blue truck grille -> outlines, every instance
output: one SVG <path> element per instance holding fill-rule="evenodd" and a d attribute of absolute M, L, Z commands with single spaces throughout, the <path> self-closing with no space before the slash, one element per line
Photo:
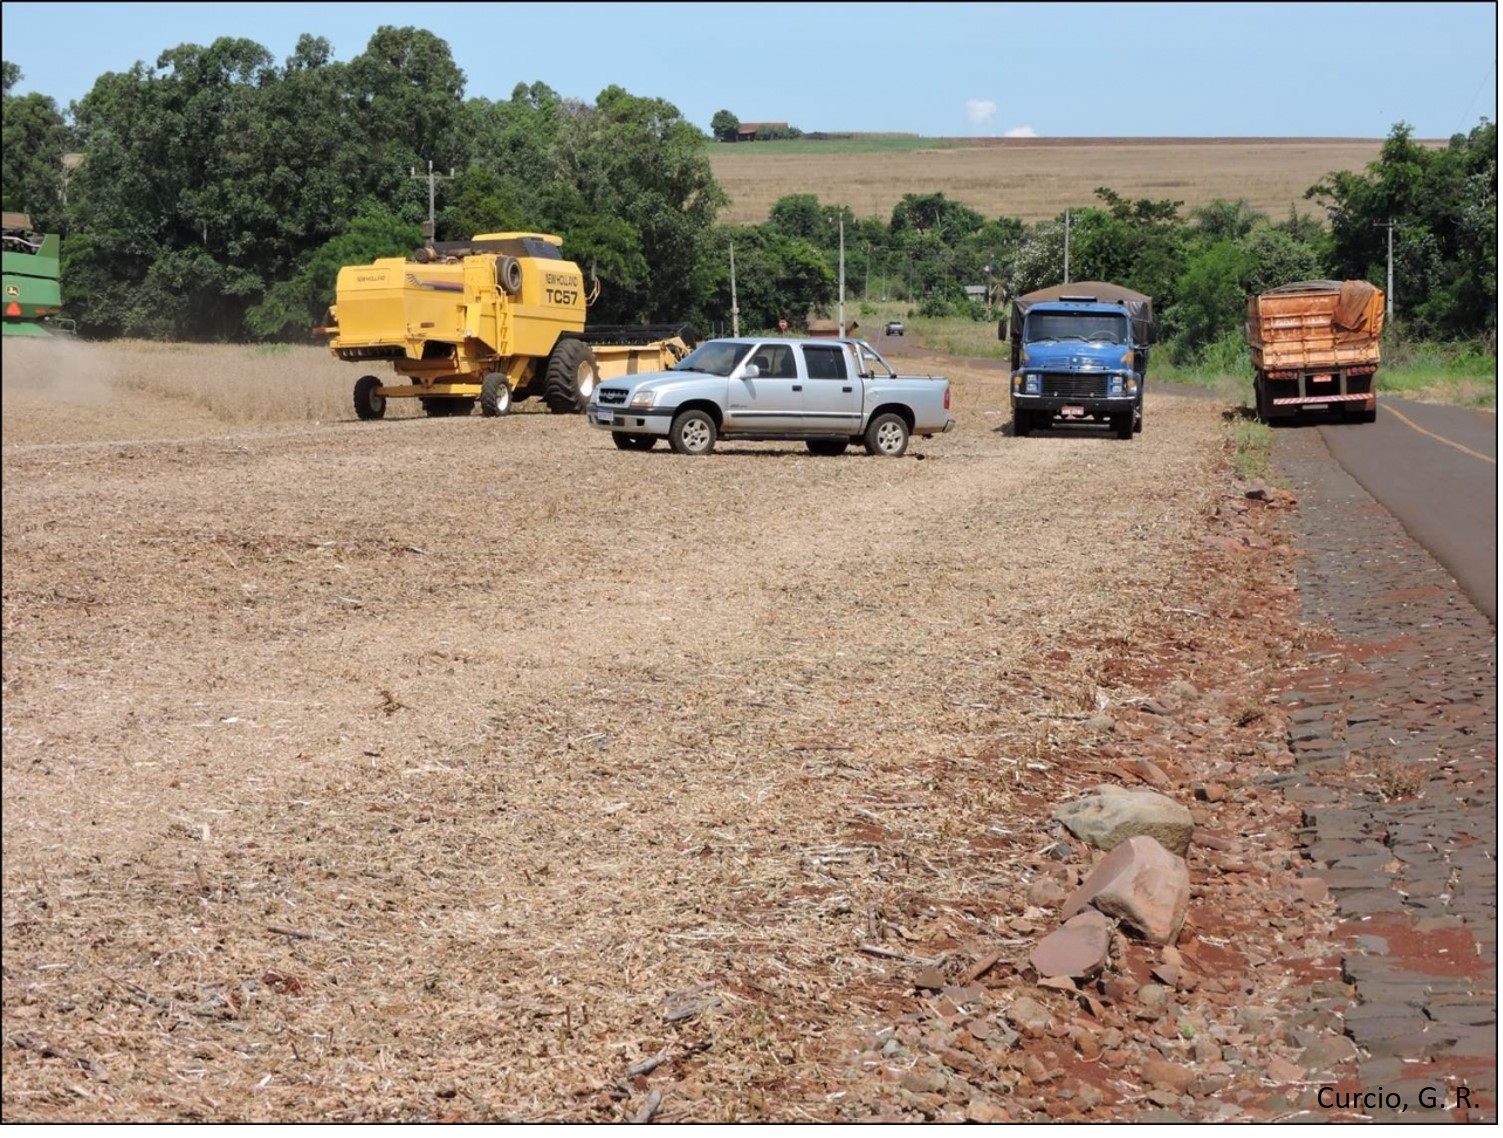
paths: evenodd
<path fill-rule="evenodd" d="M 1093 397 L 1105 397 L 1108 393 L 1108 377 L 1104 374 L 1085 375 L 1073 373 L 1057 373 L 1045 372 L 1042 376 L 1042 395 L 1049 396 L 1076 398 Z"/>
<path fill-rule="evenodd" d="M 603 387 L 598 390 L 599 402 L 604 405 L 622 405 L 626 402 L 627 393 L 626 389 L 616 389 Z"/>

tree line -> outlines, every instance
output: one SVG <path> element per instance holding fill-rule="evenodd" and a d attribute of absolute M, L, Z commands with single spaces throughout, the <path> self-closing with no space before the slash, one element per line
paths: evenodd
<path fill-rule="evenodd" d="M 731 309 L 729 255 L 734 244 L 738 304 L 745 329 L 770 328 L 834 308 L 841 230 L 845 237 L 848 301 L 906 297 L 920 312 L 991 317 L 990 301 L 1063 280 L 1066 215 L 1031 225 L 1014 218 L 989 219 L 940 193 L 905 195 L 887 218 L 856 218 L 848 207 L 804 193 L 783 197 L 760 225 L 727 225 L 716 220 L 728 201 L 708 162 L 711 137 L 664 100 L 608 87 L 590 104 L 537 83 L 517 85 L 507 101 L 465 97 L 465 78 L 442 39 L 420 28 L 383 26 L 349 62 L 335 61 L 329 41 L 306 34 L 282 63 L 247 38 L 178 46 L 125 72 L 104 74 L 66 114 L 47 96 L 12 94 L 21 72 L 4 63 L 4 208 L 30 213 L 38 228 L 62 233 L 66 305 L 85 334 L 190 340 L 295 339 L 321 320 L 339 266 L 408 253 L 422 241 L 429 162 L 441 180 L 436 224 L 440 241 L 507 229 L 558 233 L 568 255 L 606 284 L 591 320 L 614 323 L 690 320 L 705 329 L 723 325 Z M 1385 284 L 1390 222 L 1404 331 L 1415 338 L 1496 340 L 1497 126 L 1485 119 L 1441 148 L 1420 145 L 1400 122 L 1366 170 L 1334 172 L 1307 192 L 1329 219 L 1264 217 L 1237 201 L 1185 210 L 1183 201 L 1127 200 L 1106 186 L 1068 218 L 1071 278 L 1111 280 L 1151 295 L 1175 358 L 1185 361 L 1240 329 L 1246 295 L 1295 280 L 1361 278 Z M 985 300 L 967 296 L 965 285 L 992 285 Z"/>

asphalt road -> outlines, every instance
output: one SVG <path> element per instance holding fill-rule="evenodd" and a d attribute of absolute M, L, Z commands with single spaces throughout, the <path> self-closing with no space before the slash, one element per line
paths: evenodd
<path fill-rule="evenodd" d="M 1380 395 L 1377 421 L 1372 424 L 1324 423 L 1277 428 L 1281 430 L 1318 429 L 1334 459 L 1398 520 L 1405 530 L 1447 569 L 1477 607 L 1496 625 L 1497 615 L 1498 420 L 1495 414 L 1465 408 L 1417 403 Z"/>

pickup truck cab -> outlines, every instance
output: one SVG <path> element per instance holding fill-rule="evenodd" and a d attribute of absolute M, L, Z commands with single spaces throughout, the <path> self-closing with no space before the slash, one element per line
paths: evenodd
<path fill-rule="evenodd" d="M 942 377 L 902 377 L 864 340 L 847 339 L 730 338 L 706 341 L 671 369 L 598 384 L 586 411 L 590 426 L 610 431 L 618 449 L 649 450 L 663 437 L 677 454 L 709 454 L 719 440 L 802 440 L 815 455 L 839 455 L 854 441 L 861 441 L 869 454 L 896 457 L 905 453 L 911 434 L 926 437 L 953 430 L 950 382 Z"/>

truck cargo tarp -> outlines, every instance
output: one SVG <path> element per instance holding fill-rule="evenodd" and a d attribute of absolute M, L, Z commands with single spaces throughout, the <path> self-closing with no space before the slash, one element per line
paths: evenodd
<path fill-rule="evenodd" d="M 1037 304 L 1062 300 L 1087 298 L 1104 303 L 1120 303 L 1125 306 L 1132 321 L 1134 342 L 1141 345 L 1151 342 L 1153 318 L 1151 297 L 1109 282 L 1080 281 L 1038 290 L 1014 298 L 1012 302 L 1009 336 L 1015 344 L 1020 342 L 1024 317 L 1029 309 Z"/>

